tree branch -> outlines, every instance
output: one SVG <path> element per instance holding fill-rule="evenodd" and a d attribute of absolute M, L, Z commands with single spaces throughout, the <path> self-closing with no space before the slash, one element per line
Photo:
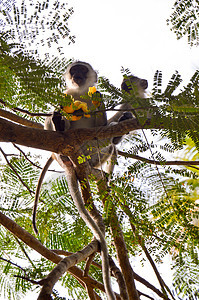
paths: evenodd
<path fill-rule="evenodd" d="M 10 120 L 15 122 L 29 127 L 42 129 L 43 127 L 43 125 L 39 123 L 28 120 L 13 113 L 8 111 L 6 111 L 0 108 L 0 116 L 2 116 L 2 117 Z"/>
<path fill-rule="evenodd" d="M 7 163 L 12 170 L 18 178 L 19 180 L 22 184 L 23 185 L 25 186 L 28 191 L 29 191 L 30 195 L 34 194 L 34 190 L 33 192 L 22 179 L 19 175 L 18 173 L 12 165 L 7 158 L 7 156 L 4 152 L 0 146 L 0 151 L 3 155 Z"/>
<path fill-rule="evenodd" d="M 124 277 L 125 283 L 129 298 L 130 299 L 138 300 L 139 298 L 138 293 L 135 286 L 133 270 L 130 264 L 128 256 L 128 252 L 124 239 L 123 235 L 122 230 L 119 223 L 115 208 L 110 200 L 110 195 L 106 180 L 101 180 L 101 181 L 97 183 L 100 196 L 104 207 L 110 202 L 111 208 L 109 206 L 109 209 L 111 209 L 111 216 L 109 222 L 116 251 L 119 264 L 121 268 L 122 273 Z"/>
<path fill-rule="evenodd" d="M 123 275 L 120 270 L 115 264 L 112 258 L 111 257 L 110 255 L 109 258 L 109 263 L 111 271 L 114 275 L 115 279 L 116 278 L 120 291 L 120 295 L 122 300 L 128 300 L 129 298 L 127 292 L 126 285 Z"/>
<path fill-rule="evenodd" d="M 21 227 L 15 222 L 0 212 L 0 224 L 1 224 L 8 230 L 30 247 L 42 255 L 42 256 L 56 264 L 58 264 L 62 259 L 61 257 L 51 250 L 48 249 L 44 246 L 32 235 Z M 79 280 L 80 280 L 86 284 L 91 285 L 95 288 L 96 288 L 104 292 L 105 292 L 104 285 L 99 282 L 95 280 L 89 276 L 85 277 L 83 275 L 83 271 L 79 268 L 75 266 L 73 266 L 67 271 L 72 275 Z"/>
<path fill-rule="evenodd" d="M 30 116 L 45 116 L 43 117 L 49 116 L 52 114 L 50 113 L 34 113 L 30 112 L 27 110 L 22 109 L 17 107 L 11 107 L 11 108 L 13 111 L 17 111 L 21 112 Z M 10 108 L 10 106 L 10 105 L 1 99 L 0 98 L 0 103 L 1 103 L 6 107 Z"/>
<path fill-rule="evenodd" d="M 181 165 L 186 166 L 199 165 L 199 161 L 156 161 L 142 157 L 141 156 L 128 153 L 118 150 L 118 154 L 127 158 L 131 158 L 142 161 L 148 163 L 158 165 L 163 165 L 161 166 L 168 165 Z"/>
<path fill-rule="evenodd" d="M 0 142 L 11 142 L 17 144 L 23 145 L 29 147 L 36 148 L 53 152 L 58 153 L 69 156 L 74 150 L 75 146 L 80 146 L 83 142 L 91 140 L 95 138 L 102 139 L 118 136 L 129 133 L 131 131 L 143 128 L 143 125 L 138 124 L 137 119 L 126 120 L 115 125 L 98 127 L 90 129 L 81 128 L 79 129 L 72 129 L 65 132 L 51 131 L 32 128 L 27 127 L 19 125 L 1 118 L 0 119 Z M 150 119 L 146 123 L 146 128 L 154 128 L 154 126 L 150 125 Z"/>
<path fill-rule="evenodd" d="M 16 145 L 13 143 L 13 145 L 25 158 L 28 162 L 31 162 L 29 163 L 37 168 L 42 170 L 43 168 L 38 165 L 29 159 L 25 152 Z M 62 173 L 65 171 L 58 171 L 50 169 L 48 169 L 48 171 L 58 173 Z"/>
<path fill-rule="evenodd" d="M 55 284 L 64 273 L 71 267 L 84 260 L 91 255 L 97 251 L 98 251 L 98 242 L 93 240 L 90 244 L 83 249 L 73 254 L 68 257 L 66 257 L 60 261 L 44 280 L 43 286 L 39 295 L 38 300 L 50 299 L 50 296 L 52 292 L 53 288 Z"/>

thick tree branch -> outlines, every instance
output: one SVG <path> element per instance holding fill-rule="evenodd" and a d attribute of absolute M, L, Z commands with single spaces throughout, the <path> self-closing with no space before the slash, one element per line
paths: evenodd
<path fill-rule="evenodd" d="M 116 278 L 120 291 L 120 295 L 122 300 L 128 300 L 129 298 L 127 293 L 125 281 L 123 275 L 120 270 L 115 264 L 112 258 L 111 257 L 110 255 L 109 258 L 109 263 L 111 271 L 114 275 L 115 279 Z"/>
<path fill-rule="evenodd" d="M 67 132 L 60 132 L 50 131 L 26 127 L 11 122 L 4 119 L 0 118 L 0 142 L 11 142 L 17 144 L 23 145 L 29 147 L 36 148 L 66 155 L 70 155 L 72 153 L 76 145 L 80 146 L 83 142 L 91 140 L 95 138 L 103 139 L 116 136 L 120 136 L 134 130 L 141 129 L 144 127 L 138 123 L 136 119 L 127 120 L 115 125 L 111 126 L 105 126 L 88 129 L 83 128 L 79 129 L 68 130 Z M 146 128 L 152 128 L 151 124 L 149 119 L 146 124 Z"/>

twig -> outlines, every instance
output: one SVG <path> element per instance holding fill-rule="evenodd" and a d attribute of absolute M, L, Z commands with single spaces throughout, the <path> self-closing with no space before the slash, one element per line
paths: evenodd
<path fill-rule="evenodd" d="M 23 246 L 21 242 L 22 241 L 18 241 L 20 240 L 15 236 L 14 237 L 15 239 L 19 245 L 22 251 L 30 263 L 35 270 L 36 268 L 36 267 L 30 258 Z"/>
<path fill-rule="evenodd" d="M 30 160 L 23 150 L 16 145 L 17 144 L 12 143 L 15 148 L 19 150 L 19 152 L 21 152 L 24 157 L 34 166 L 42 170 L 43 168 L 39 166 Z M 64 171 L 58 171 L 49 169 L 48 171 L 53 172 L 60 173 L 64 173 Z"/>
<path fill-rule="evenodd" d="M 2 257 L 0 257 L 0 260 L 6 261 L 6 262 L 11 264 L 15 266 L 20 269 L 26 273 L 26 270 L 19 266 L 18 264 L 14 263 L 13 262 Z"/>
<path fill-rule="evenodd" d="M 22 179 L 19 175 L 18 173 L 12 165 L 7 158 L 7 156 L 4 152 L 0 146 L 0 150 L 4 157 L 6 161 L 9 166 L 13 171 L 20 181 L 27 189 L 31 195 L 35 193 L 31 190 L 30 189 Z"/>
<path fill-rule="evenodd" d="M 48 114 L 44 113 L 32 113 L 27 110 L 15 107 L 14 107 L 12 108 L 11 108 L 13 111 L 17 111 L 27 114 L 31 116 L 49 116 L 53 115 L 50 113 L 46 113 Z M 9 107 L 10 109 L 10 106 L 10 105 L 6 103 L 6 102 L 1 99 L 0 98 L 0 103 L 2 103 L 5 107 Z"/>

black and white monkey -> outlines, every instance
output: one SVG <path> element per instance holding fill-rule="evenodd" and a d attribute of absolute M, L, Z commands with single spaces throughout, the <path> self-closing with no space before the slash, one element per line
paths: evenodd
<path fill-rule="evenodd" d="M 118 112 L 112 119 L 110 123 L 107 118 L 103 102 L 101 102 L 99 106 L 95 109 L 99 111 L 102 110 L 102 112 L 91 115 L 89 118 L 83 117 L 78 121 L 67 120 L 65 116 L 62 116 L 60 112 L 54 112 L 51 116 L 46 118 L 44 126 L 44 130 L 61 131 L 65 131 L 69 129 L 82 128 L 91 128 L 101 126 L 105 126 L 113 124 L 119 120 L 119 122 L 133 117 L 130 112 Z M 84 62 L 78 61 L 68 65 L 67 69 L 63 76 L 65 78 L 67 86 L 66 94 L 71 96 L 76 100 L 82 101 L 82 96 L 89 92 L 89 87 L 96 86 L 97 80 L 97 74 L 93 69 L 91 65 Z M 122 137 L 115 137 L 115 138 L 98 141 L 98 140 L 89 141 L 89 148 L 87 143 L 81 146 L 85 156 L 89 155 L 91 157 L 88 161 L 92 168 L 96 168 L 101 169 L 102 165 L 104 165 L 104 171 L 108 174 L 112 173 L 116 159 L 117 154 L 115 145 L 119 143 Z M 36 233 L 38 233 L 36 225 L 36 214 L 41 186 L 45 175 L 54 158 L 53 154 L 48 160 L 41 173 L 38 183 L 35 195 L 35 201 L 33 211 L 33 227 Z M 83 101 L 87 103 L 88 109 L 93 109 L 93 104 L 90 97 L 89 99 L 83 99 Z M 125 109 L 129 108 L 129 104 L 123 104 L 124 108 Z"/>
<path fill-rule="evenodd" d="M 90 128 L 102 126 L 110 126 L 115 122 L 120 122 L 133 117 L 131 112 L 124 112 L 120 111 L 113 116 L 110 120 L 107 120 L 103 102 L 101 102 L 95 109 L 96 113 L 86 117 L 84 115 L 77 121 L 69 120 L 58 112 L 54 112 L 51 117 L 47 117 L 45 122 L 44 129 L 56 131 L 65 131 L 69 129 L 84 128 Z M 90 64 L 81 61 L 77 61 L 68 66 L 64 75 L 67 86 L 66 95 L 71 95 L 74 99 L 86 102 L 89 110 L 93 110 L 93 104 L 90 98 L 82 99 L 82 96 L 89 92 L 89 87 L 96 86 L 97 80 L 97 74 L 93 69 Z M 112 290 L 110 282 L 108 258 L 108 253 L 104 236 L 102 232 L 86 210 L 83 202 L 75 173 L 68 175 L 66 170 L 67 179 L 70 193 L 83 219 L 90 228 L 95 236 L 99 241 L 101 246 L 103 275 L 105 287 L 108 297 L 108 299 L 115 299 L 115 296 Z M 95 140 L 87 142 L 81 146 L 81 148 L 85 156 L 90 155 L 91 159 L 87 160 L 92 168 L 100 168 L 103 163 L 105 167 L 105 172 L 112 173 L 117 154 L 115 145 L 121 141 L 122 136 L 118 137 L 111 138 L 104 140 Z M 36 192 L 33 213 L 33 226 L 36 233 L 37 233 L 36 222 L 36 213 L 41 185 L 46 172 L 53 160 L 53 154 L 46 164 L 40 176 Z M 128 79 L 137 86 L 138 96 L 140 97 L 144 97 L 144 92 L 147 87 L 147 81 L 131 75 Z M 128 93 L 130 88 L 125 79 L 122 84 L 122 89 Z M 120 108 L 123 110 L 131 109 L 131 105 L 127 103 L 123 103 Z"/>

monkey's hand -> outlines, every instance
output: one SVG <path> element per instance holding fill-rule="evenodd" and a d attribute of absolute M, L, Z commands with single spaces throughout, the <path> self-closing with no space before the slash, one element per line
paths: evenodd
<path fill-rule="evenodd" d="M 92 97 L 92 101 L 93 105 L 97 108 L 101 105 L 102 100 L 102 96 L 100 92 L 96 90 L 96 88 L 94 85 L 93 87 L 89 87 L 89 90 L 88 95 Z"/>

